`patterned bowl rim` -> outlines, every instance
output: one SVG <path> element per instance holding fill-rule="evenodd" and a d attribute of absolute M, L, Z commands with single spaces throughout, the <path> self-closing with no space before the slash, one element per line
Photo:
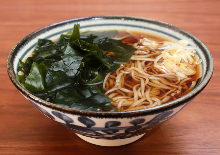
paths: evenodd
<path fill-rule="evenodd" d="M 128 117 L 141 116 L 149 114 L 158 113 L 162 111 L 174 108 L 185 103 L 189 101 L 201 92 L 206 86 L 210 80 L 213 72 L 213 60 L 211 54 L 205 45 L 201 41 L 191 34 L 179 28 L 167 23 L 150 19 L 137 17 L 125 16 L 92 16 L 90 17 L 85 17 L 72 19 L 56 23 L 42 28 L 31 33 L 18 42 L 15 46 L 11 51 L 8 57 L 7 64 L 7 69 L 9 77 L 12 82 L 15 86 L 25 97 L 33 102 L 40 104 L 53 109 L 67 113 L 89 116 L 100 117 L 118 117 L 116 118 L 123 117 Z M 47 31 L 69 23 L 74 23 L 83 21 L 98 20 L 103 20 L 101 19 L 115 20 L 113 19 L 122 20 L 126 20 L 144 22 L 164 27 L 184 35 L 193 40 L 196 45 L 202 50 L 205 57 L 206 67 L 206 72 L 203 80 L 192 91 L 181 97 L 177 99 L 167 103 L 157 106 L 150 108 L 131 111 L 117 112 L 99 112 L 80 110 L 73 109 L 64 107 L 48 102 L 37 97 L 33 95 L 23 88 L 19 83 L 16 78 L 16 74 L 14 71 L 14 61 L 17 54 L 22 47 L 28 42 L 33 39 L 39 34 L 41 34 Z"/>

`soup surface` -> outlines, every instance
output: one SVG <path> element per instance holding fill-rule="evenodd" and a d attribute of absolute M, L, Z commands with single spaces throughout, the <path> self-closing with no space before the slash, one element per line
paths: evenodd
<path fill-rule="evenodd" d="M 192 90 L 200 76 L 200 61 L 193 47 L 190 46 L 184 41 L 175 42 L 161 37 L 136 32 L 116 31 L 118 30 L 106 31 L 89 31 L 80 33 L 78 24 L 75 24 L 73 30 L 61 35 L 58 39 L 54 41 L 43 39 L 39 39 L 37 44 L 31 56 L 20 62 L 18 69 L 18 79 L 22 86 L 29 91 L 40 98 L 58 105 L 75 109 L 93 111 L 120 111 L 141 109 L 160 105 L 177 98 Z"/>

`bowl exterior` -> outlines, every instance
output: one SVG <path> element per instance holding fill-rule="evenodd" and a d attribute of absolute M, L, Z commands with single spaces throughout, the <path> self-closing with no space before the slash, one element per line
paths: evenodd
<path fill-rule="evenodd" d="M 143 134 L 149 134 L 153 128 L 159 125 L 165 121 L 169 119 L 182 109 L 187 103 L 183 104 L 180 106 L 164 111 L 160 111 L 159 113 L 142 116 L 129 117 L 117 118 L 110 118 L 90 116 L 80 115 L 68 113 L 64 111 L 56 110 L 49 107 L 46 107 L 33 101 L 29 100 L 33 105 L 41 111 L 44 115 L 58 123 L 63 125 L 69 129 L 73 130 L 76 133 L 88 137 L 99 139 L 106 139 L 111 140 L 128 138 L 136 136 Z"/>

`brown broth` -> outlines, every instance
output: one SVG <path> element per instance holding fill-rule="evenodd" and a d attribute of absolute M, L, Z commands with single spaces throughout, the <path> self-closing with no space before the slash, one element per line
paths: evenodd
<path fill-rule="evenodd" d="M 157 42 L 161 43 L 164 41 L 174 42 L 176 41 L 167 38 L 154 35 L 141 32 L 130 31 L 130 32 L 123 31 L 119 31 L 119 34 L 115 37 L 121 38 L 119 37 L 123 38 L 122 41 L 123 42 L 131 45 L 138 42 L 141 38 L 147 38 L 151 40 L 153 40 Z M 182 91 L 174 96 L 168 95 L 172 97 L 167 101 L 167 102 L 171 101 L 183 96 L 191 91 L 193 88 L 191 89 L 190 87 L 193 81 L 197 82 L 201 75 L 201 69 L 200 65 L 197 65 L 196 70 L 196 74 L 190 77 L 191 79 L 187 81 L 186 82 L 187 89 L 184 89 L 183 87 Z M 125 84 L 124 84 L 127 89 L 131 88 L 137 84 L 139 82 L 133 81 L 131 77 L 126 77 Z M 161 97 L 169 90 L 166 90 L 162 89 L 160 92 L 159 97 Z M 120 91 L 119 91 L 118 93 L 124 93 Z M 110 87 L 109 89 L 111 89 Z"/>

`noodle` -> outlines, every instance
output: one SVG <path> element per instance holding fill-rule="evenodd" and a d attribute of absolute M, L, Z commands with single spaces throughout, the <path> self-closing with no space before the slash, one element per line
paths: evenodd
<path fill-rule="evenodd" d="M 167 41 L 163 43 L 144 38 L 139 40 L 139 42 L 134 45 L 137 49 L 134 53 L 129 61 L 125 64 L 121 65 L 115 72 L 107 74 L 104 80 L 103 87 L 107 90 L 105 94 L 112 99 L 112 105 L 116 106 L 120 111 L 124 111 L 135 110 L 157 106 L 165 103 L 175 99 L 194 88 L 196 81 L 199 77 L 197 73 L 197 69 L 199 64 L 199 59 L 192 48 L 184 48 L 178 44 L 184 44 L 181 41 L 177 44 Z M 178 53 L 184 51 L 184 55 L 178 56 Z M 176 50 L 176 53 L 172 53 L 172 52 Z M 185 65 L 185 68 L 181 67 Z"/>

